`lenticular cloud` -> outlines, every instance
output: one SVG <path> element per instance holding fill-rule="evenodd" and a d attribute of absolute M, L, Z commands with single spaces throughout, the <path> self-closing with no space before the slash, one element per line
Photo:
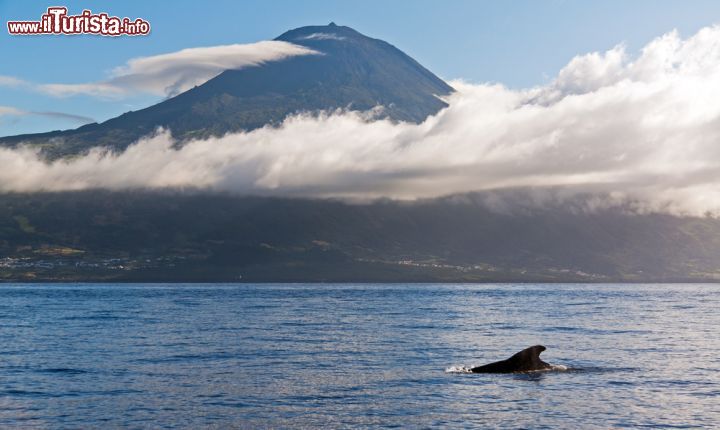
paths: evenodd
<path fill-rule="evenodd" d="M 51 84 L 35 85 L 36 90 L 53 96 L 62 97 L 82 94 L 100 97 L 121 97 L 137 92 L 144 92 L 158 95 L 173 96 L 205 82 L 225 70 L 242 68 L 261 65 L 267 62 L 276 61 L 289 57 L 303 55 L 318 55 L 319 53 L 305 47 L 281 41 L 264 41 L 256 43 L 228 45 L 186 49 L 165 54 L 131 59 L 127 64 L 112 71 L 112 76 L 104 81 L 75 84 Z M 30 84 L 12 77 L 0 76 L 0 85 L 13 86 Z"/>
<path fill-rule="evenodd" d="M 280 126 L 188 143 L 176 150 L 168 131 L 143 139 L 120 154 L 110 154 L 98 149 L 81 158 L 47 164 L 32 149 L 0 150 L 0 190 L 13 191 L 187 187 L 243 193 L 317 197 L 414 199 L 474 191 L 524 187 L 533 189 L 559 187 L 572 192 L 603 194 L 613 201 L 634 200 L 644 210 L 698 215 L 709 213 L 720 214 L 720 27 L 710 27 L 683 41 L 674 31 L 649 43 L 636 58 L 630 58 L 623 47 L 575 57 L 549 85 L 525 90 L 513 90 L 500 85 L 451 82 L 458 91 L 447 99 L 450 106 L 421 124 L 393 123 L 386 120 L 373 121 L 365 114 L 338 111 L 319 114 L 303 114 L 289 118 Z"/>

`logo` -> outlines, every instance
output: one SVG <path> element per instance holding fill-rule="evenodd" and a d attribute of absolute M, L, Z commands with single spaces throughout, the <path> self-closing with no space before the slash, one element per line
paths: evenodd
<path fill-rule="evenodd" d="M 39 21 L 7 21 L 8 34 L 15 35 L 67 35 L 88 34 L 104 36 L 139 36 L 149 34 L 151 27 L 149 22 L 141 18 L 132 20 L 126 17 L 122 18 L 115 16 L 110 16 L 106 13 L 94 13 L 90 10 L 84 10 L 78 15 L 67 15 L 68 11 L 66 7 L 47 7 L 47 13 L 43 14 Z"/>

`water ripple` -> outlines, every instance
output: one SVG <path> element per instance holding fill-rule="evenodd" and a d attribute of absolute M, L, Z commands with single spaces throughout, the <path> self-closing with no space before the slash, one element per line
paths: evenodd
<path fill-rule="evenodd" d="M 583 428 L 638 427 L 663 428 L 717 427 L 720 422 L 720 364 L 718 339 L 720 287 L 716 285 L 541 285 L 434 285 L 332 284 L 206 285 L 180 284 L 94 285 L 4 285 L 0 290 L 0 428 L 130 428 L 165 427 L 198 428 L 342 428 L 369 427 L 404 428 Z M 547 346 L 543 360 L 569 368 L 564 371 L 500 375 L 467 374 L 468 367 L 498 360 L 537 342 Z"/>

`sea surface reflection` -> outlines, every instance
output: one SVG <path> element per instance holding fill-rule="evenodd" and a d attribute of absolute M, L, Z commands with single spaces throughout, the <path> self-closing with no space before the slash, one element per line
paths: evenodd
<path fill-rule="evenodd" d="M 717 427 L 720 423 L 720 314 L 720 285 L 474 285 L 378 284 L 356 285 L 311 284 L 257 285 L 237 284 L 95 285 L 2 285 L 0 293 L 0 427 L 80 428 L 121 427 L 462 427 L 589 428 L 662 426 Z M 471 366 L 501 359 L 538 342 L 548 347 L 541 357 L 546 361 L 571 367 L 569 371 L 510 375 L 485 375 L 445 372 L 452 366 Z"/>

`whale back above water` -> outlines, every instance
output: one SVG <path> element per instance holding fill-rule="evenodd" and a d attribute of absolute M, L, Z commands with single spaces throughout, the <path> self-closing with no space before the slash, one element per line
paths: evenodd
<path fill-rule="evenodd" d="M 551 365 L 541 360 L 539 356 L 547 348 L 541 345 L 535 345 L 518 352 L 508 359 L 488 364 L 470 369 L 472 373 L 502 373 L 523 372 L 543 370 L 548 370 L 553 369 Z"/>

